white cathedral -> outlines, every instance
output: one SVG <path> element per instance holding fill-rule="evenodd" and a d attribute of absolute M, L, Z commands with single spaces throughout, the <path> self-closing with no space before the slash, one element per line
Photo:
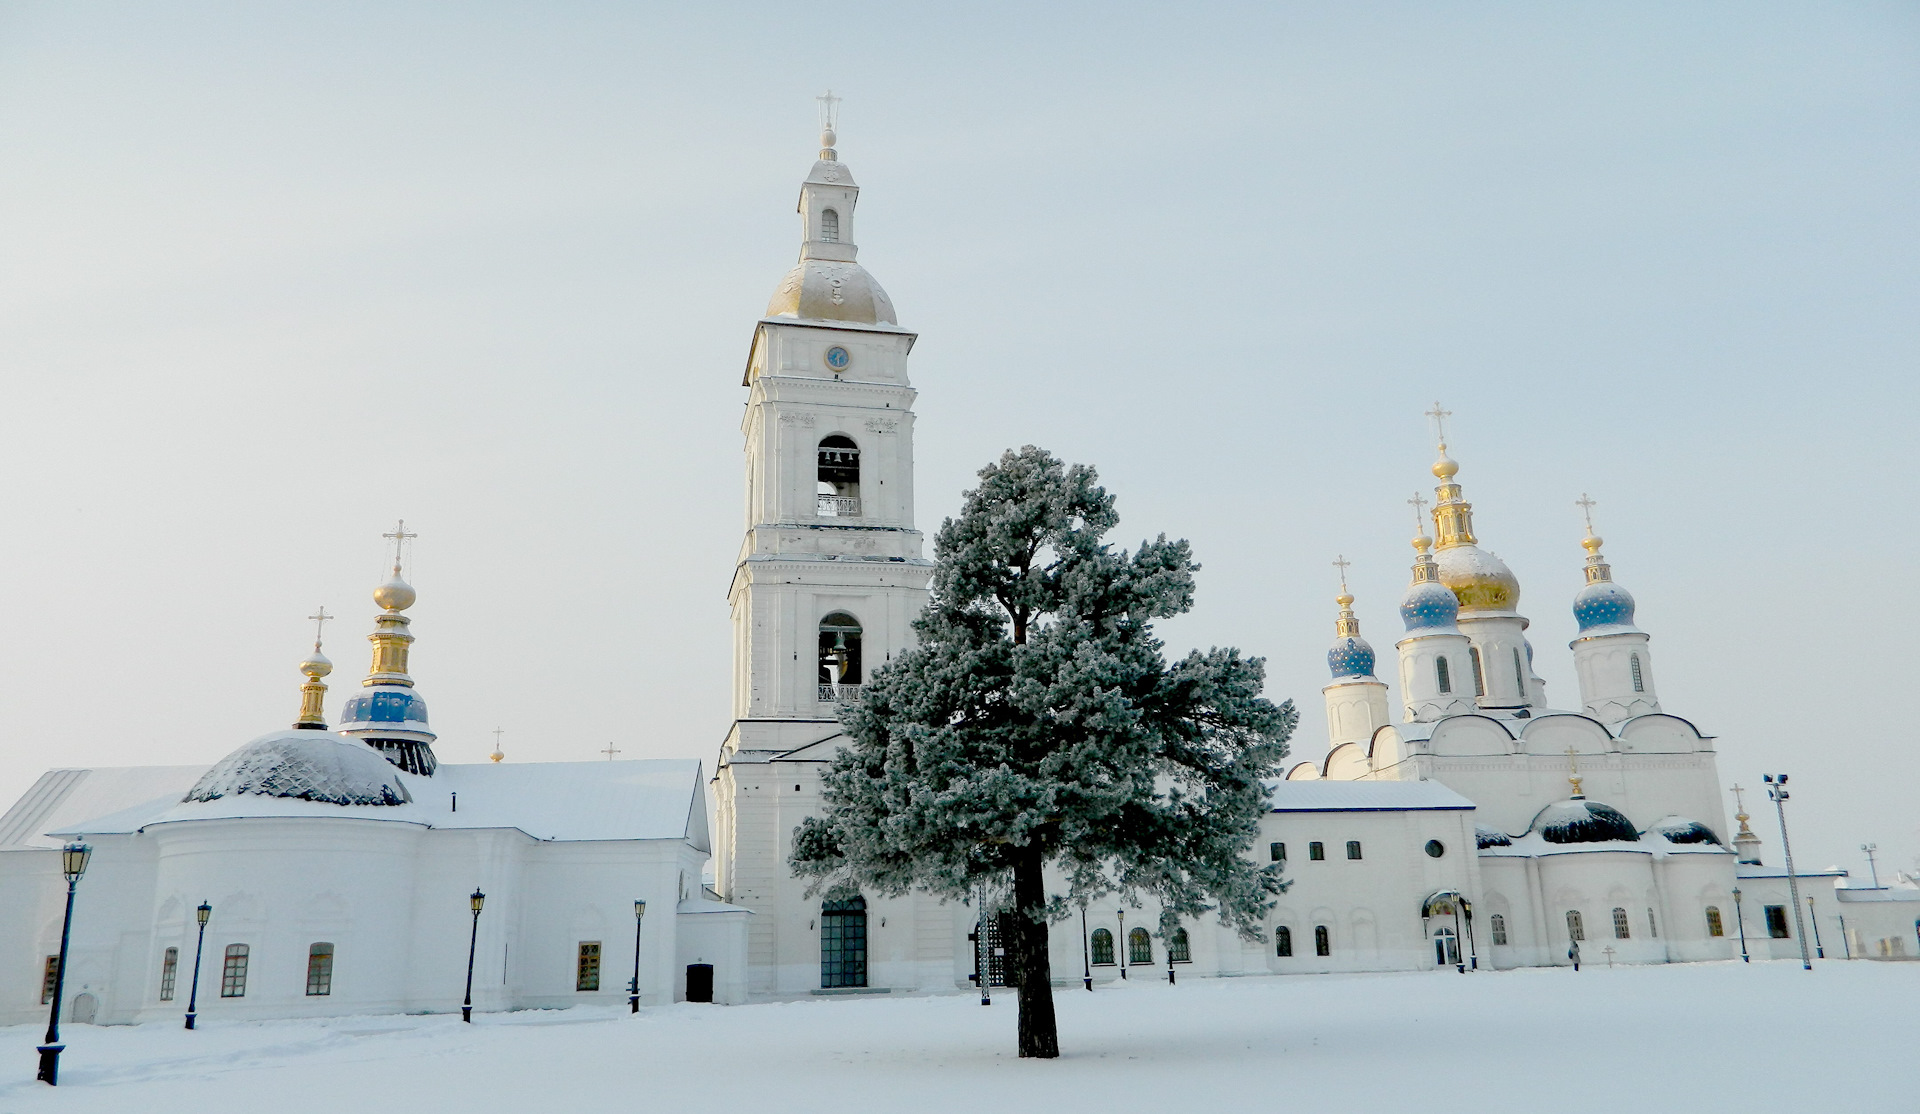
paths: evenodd
<path fill-rule="evenodd" d="M 209 1020 L 384 1012 L 551 1008 L 586 1002 L 724 1002 L 800 995 L 951 991 L 1004 978 L 995 914 L 922 896 L 812 895 L 786 864 L 792 830 L 820 808 L 820 774 L 841 741 L 836 711 L 909 642 L 932 569 L 914 518 L 912 334 L 855 254 L 856 186 L 829 131 L 799 194 L 802 252 L 755 327 L 745 369 L 746 532 L 730 585 L 734 653 L 731 723 L 710 781 L 697 760 L 447 764 L 436 760 L 426 706 L 408 671 L 414 590 L 401 576 L 406 530 L 396 529 L 394 576 L 376 589 L 372 667 L 329 730 L 322 705 L 332 666 L 315 642 L 296 724 L 246 743 L 214 765 L 49 770 L 0 819 L 0 1023 L 40 1018 L 54 990 L 66 889 L 59 848 L 85 840 L 94 856 L 81 883 L 62 1004 L 70 1021 L 113 1023 L 175 1018 L 190 1005 Z M 1059 980 L 1430 969 L 1461 971 L 1591 962 L 1641 963 L 1799 956 L 1804 932 L 1829 953 L 1892 958 L 1920 943 L 1920 886 L 1854 886 L 1842 871 L 1788 873 L 1764 864 L 1744 810 L 1730 833 L 1712 739 L 1661 706 L 1648 638 L 1592 535 L 1585 538 L 1587 584 L 1573 600 L 1578 707 L 1553 709 L 1536 673 L 1516 576 L 1474 536 L 1471 509 L 1443 442 L 1400 616 L 1397 717 L 1343 588 L 1325 696 L 1332 751 L 1277 780 L 1253 857 L 1283 863 L 1291 884 L 1256 942 L 1206 920 L 1160 935 L 1157 910 L 1106 902 L 1054 927 L 1052 965 Z"/>

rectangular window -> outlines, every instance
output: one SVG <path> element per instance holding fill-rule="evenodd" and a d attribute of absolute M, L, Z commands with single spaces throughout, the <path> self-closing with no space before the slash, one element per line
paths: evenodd
<path fill-rule="evenodd" d="M 249 961 L 249 946 L 244 944 L 232 944 L 226 948 L 225 953 L 220 996 L 225 999 L 245 996 Z"/>
<path fill-rule="evenodd" d="M 1503 914 L 1493 914 L 1490 919 L 1493 945 L 1508 945 L 1508 938 L 1506 921 Z"/>
<path fill-rule="evenodd" d="M 177 974 L 178 956 L 178 947 L 169 947 L 164 950 L 159 995 L 159 1001 L 172 1001 L 174 998 Z"/>
<path fill-rule="evenodd" d="M 1349 860 L 1358 860 L 1362 859 L 1362 850 L 1360 841 L 1351 840 L 1346 842 L 1346 855 Z"/>
<path fill-rule="evenodd" d="M 1314 841 L 1309 843 L 1309 857 L 1311 861 L 1323 861 L 1325 858 L 1325 851 L 1323 842 Z"/>
<path fill-rule="evenodd" d="M 1647 916 L 1649 928 L 1649 936 L 1652 938 L 1658 938 L 1657 925 L 1654 912 L 1652 908 L 1648 908 L 1647 912 Z"/>
<path fill-rule="evenodd" d="M 1782 905 L 1766 905 L 1764 909 L 1766 923 L 1770 937 L 1777 939 L 1786 939 L 1791 937 L 1787 922 L 1786 907 Z"/>
<path fill-rule="evenodd" d="M 1286 851 L 1286 846 L 1284 842 L 1272 842 L 1269 846 L 1270 861 L 1277 862 L 1285 862 L 1287 858 Z"/>
<path fill-rule="evenodd" d="M 43 980 L 41 1004 L 46 1005 L 52 1002 L 59 973 L 59 959 L 56 955 L 46 957 Z"/>
<path fill-rule="evenodd" d="M 1710 937 L 1723 937 L 1725 932 L 1721 913 L 1719 907 L 1709 906 L 1706 910 L 1706 919 Z"/>
<path fill-rule="evenodd" d="M 334 956 L 334 944 L 321 942 L 311 945 L 307 969 L 306 996 L 330 996 Z"/>
<path fill-rule="evenodd" d="M 600 987 L 600 972 L 601 946 L 600 942 L 580 942 L 578 952 L 576 990 L 582 992 L 598 991 Z"/>

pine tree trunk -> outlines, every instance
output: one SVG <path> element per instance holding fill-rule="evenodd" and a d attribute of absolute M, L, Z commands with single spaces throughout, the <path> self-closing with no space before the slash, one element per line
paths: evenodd
<path fill-rule="evenodd" d="M 1043 875 L 1043 859 L 1038 849 L 1029 849 L 1014 865 L 1013 959 L 1018 987 L 1018 1055 L 1023 1058 L 1057 1058 L 1059 1054 L 1048 951 L 1048 927 L 1045 917 L 1046 902 Z"/>

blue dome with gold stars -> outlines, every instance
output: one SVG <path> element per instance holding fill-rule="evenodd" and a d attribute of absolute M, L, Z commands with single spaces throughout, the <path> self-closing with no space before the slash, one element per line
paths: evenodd
<path fill-rule="evenodd" d="M 1635 601 L 1627 590 L 1610 580 L 1587 584 L 1575 597 L 1572 610 L 1581 632 L 1585 633 L 1601 627 L 1632 628 L 1634 623 Z"/>
<path fill-rule="evenodd" d="M 1348 678 L 1365 678 L 1372 677 L 1376 662 L 1375 652 L 1365 640 L 1357 636 L 1338 638 L 1328 652 L 1328 664 L 1333 678 L 1337 680 Z"/>
<path fill-rule="evenodd" d="M 1437 581 L 1415 582 L 1401 601 L 1400 612 L 1408 633 L 1428 633 L 1453 629 L 1456 625 L 1459 608 L 1459 602 L 1453 591 Z"/>

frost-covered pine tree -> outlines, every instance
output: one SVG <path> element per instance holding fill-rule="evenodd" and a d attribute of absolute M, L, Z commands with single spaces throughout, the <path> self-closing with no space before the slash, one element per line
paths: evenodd
<path fill-rule="evenodd" d="M 860 700 L 842 711 L 848 741 L 824 779 L 825 817 L 808 819 L 795 833 L 793 867 L 823 883 L 845 881 L 894 897 L 914 888 L 964 900 L 980 882 L 1011 883 L 1010 970 L 1019 992 L 1018 1047 L 1022 1058 L 1059 1055 L 1047 949 L 1048 924 L 1074 905 L 1104 894 L 1152 898 L 1164 907 L 1163 926 L 1211 911 L 1251 940 L 1284 886 L 1276 866 L 1257 866 L 1247 855 L 1266 803 L 1261 780 L 1276 774 L 1296 717 L 1290 702 L 1278 706 L 1263 698 L 1264 663 L 1221 648 L 1168 664 L 1151 622 L 1190 610 L 1196 569 L 1187 542 L 1159 538 L 1128 554 L 1102 541 L 1118 519 L 1092 468 L 1066 464 L 1029 446 L 983 469 L 958 518 L 945 521 L 935 540 L 937 564 L 928 605 L 915 623 L 919 644 L 871 676 Z M 1055 866 L 1065 891 L 1048 894 L 1043 870 Z"/>

